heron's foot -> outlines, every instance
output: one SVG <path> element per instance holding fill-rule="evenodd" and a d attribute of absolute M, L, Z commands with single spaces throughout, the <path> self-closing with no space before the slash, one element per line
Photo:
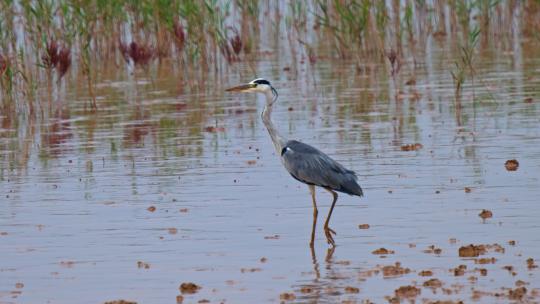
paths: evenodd
<path fill-rule="evenodd" d="M 329 244 L 333 247 L 335 247 L 335 242 L 333 237 L 332 234 L 335 235 L 336 235 L 336 232 L 327 226 L 325 226 L 324 229 L 328 244 Z"/>

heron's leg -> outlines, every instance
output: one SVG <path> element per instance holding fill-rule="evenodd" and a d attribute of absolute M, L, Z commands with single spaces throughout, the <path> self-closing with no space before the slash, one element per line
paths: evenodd
<path fill-rule="evenodd" d="M 329 222 L 338 197 L 338 193 L 329 188 L 323 188 L 330 192 L 333 196 L 333 201 L 328 215 L 324 225 L 325 234 L 327 238 L 328 243 L 333 246 L 335 246 L 335 243 L 332 234 L 332 232 L 335 236 L 336 232 L 335 231 L 329 228 Z"/>
<path fill-rule="evenodd" d="M 314 244 L 315 233 L 317 220 L 318 212 L 315 196 L 315 186 L 313 185 L 308 185 L 312 197 L 313 207 L 313 220 L 311 238 L 310 243 L 310 247 L 313 248 Z"/>

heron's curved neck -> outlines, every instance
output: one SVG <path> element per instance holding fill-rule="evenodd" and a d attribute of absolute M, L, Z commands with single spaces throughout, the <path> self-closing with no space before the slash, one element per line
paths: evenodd
<path fill-rule="evenodd" d="M 271 114 L 273 109 L 273 105 L 272 101 L 273 97 L 272 93 L 268 91 L 265 95 L 267 100 L 265 106 L 261 115 L 263 121 L 269 133 L 277 153 L 280 154 L 286 142 L 286 139 L 282 137 L 276 129 L 271 119 Z"/>

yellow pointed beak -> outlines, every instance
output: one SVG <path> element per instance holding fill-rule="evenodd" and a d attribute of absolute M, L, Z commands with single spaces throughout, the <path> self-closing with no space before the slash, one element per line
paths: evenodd
<path fill-rule="evenodd" d="M 226 89 L 227 92 L 243 92 L 256 87 L 256 84 L 243 84 L 238 86 L 237 86 Z"/>

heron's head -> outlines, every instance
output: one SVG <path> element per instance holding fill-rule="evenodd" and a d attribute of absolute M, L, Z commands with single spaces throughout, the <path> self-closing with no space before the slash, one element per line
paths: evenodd
<path fill-rule="evenodd" d="M 246 84 L 244 84 L 233 87 L 226 89 L 227 92 L 237 92 L 258 93 L 262 93 L 268 96 L 272 93 L 272 98 L 267 101 L 273 103 L 277 99 L 278 95 L 277 91 L 272 86 L 268 80 L 261 78 L 257 78 Z"/>

